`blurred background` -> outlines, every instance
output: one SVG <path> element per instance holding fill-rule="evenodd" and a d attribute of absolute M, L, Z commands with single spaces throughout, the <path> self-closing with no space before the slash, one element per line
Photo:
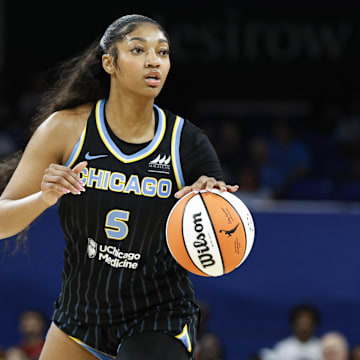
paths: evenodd
<path fill-rule="evenodd" d="M 208 279 L 192 276 L 198 297 L 207 314 L 197 355 L 199 360 L 283 359 L 275 351 L 276 344 L 289 336 L 297 337 L 288 318 L 293 307 L 304 304 L 314 307 L 321 316 L 311 330 L 321 346 L 324 335 L 335 330 L 346 338 L 347 358 L 355 359 L 357 346 L 360 341 L 359 239 L 360 189 L 360 5 L 353 2 L 345 3 L 294 1 L 251 2 L 223 1 L 215 6 L 208 2 L 168 2 L 125 4 L 119 2 L 104 5 L 85 2 L 23 2 L 0 0 L 0 158 L 4 158 L 25 146 L 29 136 L 28 128 L 43 93 L 54 79 L 54 71 L 59 63 L 78 54 L 103 32 L 112 21 L 125 14 L 140 13 L 155 18 L 164 26 L 170 35 L 172 68 L 166 84 L 156 103 L 190 120 L 205 131 L 215 148 L 222 164 L 225 182 L 240 184 L 238 195 L 252 211 L 256 227 L 256 236 L 252 253 L 239 269 L 220 278 Z M 33 309 L 45 323 L 31 341 L 39 347 L 52 312 L 52 307 L 60 288 L 64 241 L 57 220 L 55 207 L 47 211 L 31 227 L 27 246 L 15 255 L 10 255 L 14 241 L 10 240 L 10 249 L 0 252 L 0 346 L 5 352 L 26 343 L 20 325 L 23 313 Z M 36 359 L 35 351 L 19 357 Z M 317 359 L 304 354 L 302 359 Z"/>

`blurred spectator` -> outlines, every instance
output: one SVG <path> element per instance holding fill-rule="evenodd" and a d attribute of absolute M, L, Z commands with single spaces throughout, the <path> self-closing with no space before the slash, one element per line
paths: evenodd
<path fill-rule="evenodd" d="M 0 160 L 12 154 L 17 150 L 18 150 L 17 145 L 14 139 L 10 134 L 9 132 L 3 130 L 2 132 L 0 129 Z"/>
<path fill-rule="evenodd" d="M 356 147 L 356 149 L 359 149 L 360 132 L 360 111 L 357 105 L 355 99 L 353 102 L 343 114 L 338 116 L 338 121 L 335 128 L 334 133 L 334 137 L 337 142 L 342 145 L 352 147 L 350 148 Z"/>
<path fill-rule="evenodd" d="M 199 330 L 197 335 L 199 340 L 202 336 L 208 332 L 208 323 L 211 316 L 211 314 L 209 306 L 205 303 L 201 301 L 198 302 L 200 308 L 201 314 L 200 319 Z"/>
<path fill-rule="evenodd" d="M 343 157 L 347 159 L 351 162 L 352 166 L 350 177 L 360 179 L 360 103 L 359 105 L 360 97 L 352 99 L 342 115 L 338 117 L 338 122 L 333 134 L 334 140 L 338 146 Z"/>
<path fill-rule="evenodd" d="M 211 317 L 211 312 L 209 306 L 205 303 L 199 300 L 199 304 L 201 312 L 200 322 L 198 334 L 197 343 L 195 351 L 195 360 L 223 360 L 223 349 L 220 340 L 215 333 L 209 333 L 208 327 L 208 323 Z"/>
<path fill-rule="evenodd" d="M 262 185 L 259 177 L 259 173 L 257 168 L 251 165 L 245 165 L 239 170 L 237 183 L 239 186 L 239 190 L 235 194 L 242 200 L 246 203 L 248 200 L 257 199 L 266 199 L 271 197 L 271 191 L 267 188 Z"/>
<path fill-rule="evenodd" d="M 242 165 L 243 161 L 247 158 L 246 151 L 246 145 L 242 137 L 242 132 L 241 134 L 240 128 L 237 122 L 231 120 L 227 120 L 222 122 L 218 131 L 214 145 L 222 165 L 224 176 L 224 180 L 227 182 L 234 182 L 236 179 L 236 173 Z"/>
<path fill-rule="evenodd" d="M 326 333 L 322 336 L 321 340 L 322 352 L 324 360 L 349 360 L 349 347 L 347 339 L 341 333 L 334 331 Z"/>
<path fill-rule="evenodd" d="M 22 349 L 18 347 L 9 347 L 5 352 L 5 360 L 30 360 Z"/>
<path fill-rule="evenodd" d="M 262 349 L 259 353 L 262 360 L 297 360 L 301 359 L 312 360 L 323 360 L 322 351 L 320 339 L 316 335 L 316 330 L 319 323 L 319 314 L 316 308 L 310 305 L 305 304 L 301 304 L 292 309 L 289 319 L 292 329 L 292 335 L 276 343 L 273 349 Z"/>
<path fill-rule="evenodd" d="M 1 347 L 0 349 L 0 360 L 6 360 L 5 357 L 5 352 Z"/>
<path fill-rule="evenodd" d="M 278 199 L 285 198 L 289 186 L 296 181 L 305 177 L 309 170 L 311 163 L 311 156 L 309 151 L 303 142 L 294 138 L 292 130 L 286 121 L 280 120 L 275 123 L 272 135 L 270 139 L 260 138 L 254 138 L 250 145 L 251 156 L 254 162 L 259 168 L 260 179 L 263 187 L 271 190 L 272 197 Z"/>
<path fill-rule="evenodd" d="M 45 333 L 47 329 L 47 322 L 44 315 L 40 311 L 36 310 L 27 310 L 21 314 L 19 324 L 19 330 L 22 336 L 21 340 L 20 347 L 31 360 L 35 360 L 39 358 L 45 339 Z"/>
<path fill-rule="evenodd" d="M 350 360 L 360 360 L 360 343 L 358 343 L 352 348 L 351 353 Z"/>
<path fill-rule="evenodd" d="M 264 189 L 272 195 L 272 186 L 265 181 L 263 171 L 268 166 L 269 160 L 269 146 L 268 142 L 265 138 L 261 137 L 255 137 L 249 142 L 250 159 L 253 164 L 253 168 L 256 169 L 256 174 L 257 180 L 260 184 L 258 186 Z"/>
<path fill-rule="evenodd" d="M 208 333 L 203 335 L 198 343 L 198 348 L 197 350 L 195 359 L 198 360 L 222 360 L 224 359 L 223 354 L 223 350 L 220 342 L 218 337 L 214 334 Z"/>

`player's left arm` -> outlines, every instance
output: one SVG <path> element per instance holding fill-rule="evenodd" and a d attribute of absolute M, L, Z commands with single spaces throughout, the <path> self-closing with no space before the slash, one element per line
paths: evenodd
<path fill-rule="evenodd" d="M 192 191 L 199 191 L 205 189 L 212 190 L 210 189 L 216 188 L 225 191 L 234 192 L 238 190 L 239 186 L 237 185 L 229 185 L 224 182 L 220 162 L 213 146 L 204 132 L 189 122 L 186 122 L 183 131 L 180 147 L 180 154 L 182 167 L 185 181 L 187 185 L 175 193 L 175 197 L 179 199 Z"/>

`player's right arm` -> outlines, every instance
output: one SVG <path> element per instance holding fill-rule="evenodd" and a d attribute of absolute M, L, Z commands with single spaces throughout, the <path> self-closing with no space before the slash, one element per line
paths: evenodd
<path fill-rule="evenodd" d="M 78 175 L 86 165 L 86 161 L 78 164 L 72 169 L 62 165 L 70 155 L 73 148 L 79 138 L 88 116 L 89 110 L 75 112 L 70 110 L 59 111 L 51 116 L 39 126 L 30 140 L 16 169 L 0 198 L 0 239 L 7 238 L 16 234 L 23 230 L 45 210 L 56 203 L 60 197 L 70 192 L 74 194 L 81 194 L 82 186 Z"/>
<path fill-rule="evenodd" d="M 180 146 L 180 152 L 181 162 L 183 169 L 184 178 L 187 185 L 185 186 L 175 193 L 175 198 L 179 199 L 192 191 L 199 191 L 203 189 L 210 189 L 217 188 L 223 191 L 236 192 L 240 186 L 226 184 L 222 179 L 223 176 L 220 162 L 216 153 L 215 149 L 203 131 L 192 123 L 186 120 L 183 130 Z"/>

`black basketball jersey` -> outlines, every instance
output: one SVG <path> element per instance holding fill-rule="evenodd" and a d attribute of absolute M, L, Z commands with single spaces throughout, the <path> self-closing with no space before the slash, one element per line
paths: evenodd
<path fill-rule="evenodd" d="M 110 324 L 123 323 L 125 327 L 141 314 L 147 314 L 152 311 L 160 310 L 158 317 L 153 318 L 152 328 L 156 330 L 158 321 L 167 322 L 186 313 L 197 311 L 194 301 L 193 287 L 187 272 L 173 259 L 167 247 L 165 236 L 166 219 L 175 202 L 174 193 L 185 184 L 180 163 L 180 154 L 179 147 L 184 119 L 154 105 L 154 109 L 157 119 L 157 126 L 154 138 L 145 147 L 130 156 L 122 152 L 107 129 L 104 109 L 105 100 L 99 100 L 91 113 L 86 126 L 66 165 L 72 167 L 79 162 L 85 160 L 89 163 L 81 175 L 86 191 L 80 195 L 67 194 L 62 197 L 59 206 L 59 218 L 66 242 L 62 280 L 62 290 L 55 304 L 54 319 L 60 323 L 63 316 L 86 324 Z"/>

